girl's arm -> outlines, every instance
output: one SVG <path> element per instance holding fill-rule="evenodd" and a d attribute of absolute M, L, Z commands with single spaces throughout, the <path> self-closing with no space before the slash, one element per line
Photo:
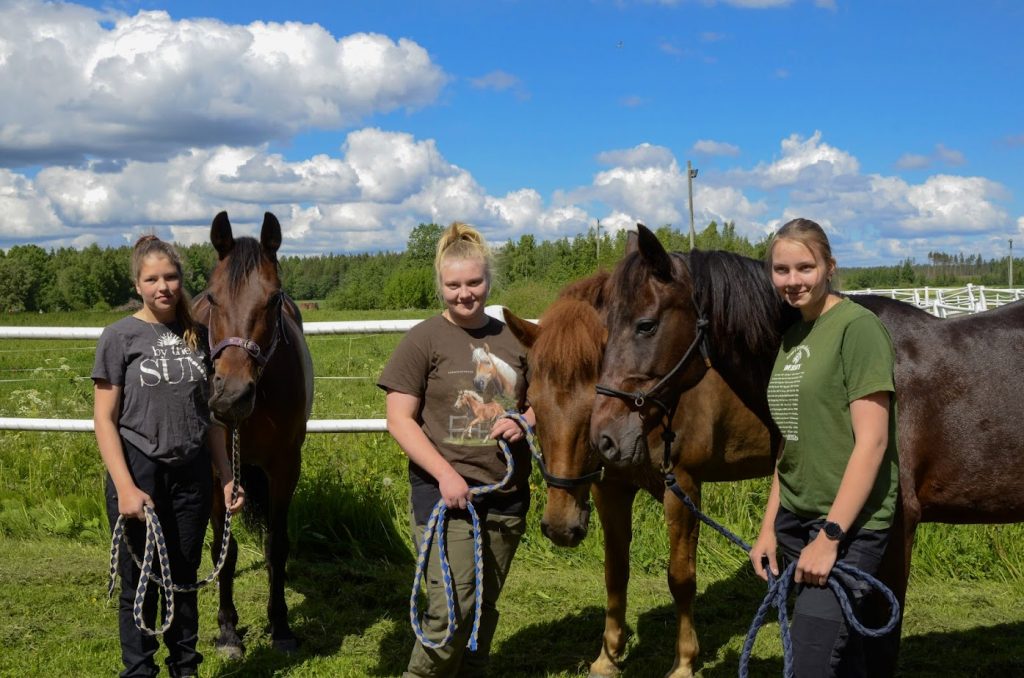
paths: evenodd
<path fill-rule="evenodd" d="M 855 443 L 838 491 L 826 520 L 837 523 L 845 532 L 850 529 L 864 505 L 876 480 L 888 443 L 888 431 L 890 400 L 890 392 L 880 391 L 850 402 L 850 411 Z M 796 568 L 795 581 L 823 585 L 837 558 L 840 542 L 828 539 L 823 530 L 803 550 Z"/>
<path fill-rule="evenodd" d="M 420 397 L 392 390 L 388 390 L 386 398 L 386 415 L 388 430 L 408 457 L 438 481 L 440 491 L 446 507 L 465 509 L 471 497 L 467 483 L 433 445 L 423 432 L 415 418 L 420 406 Z"/>
<path fill-rule="evenodd" d="M 751 548 L 749 556 L 756 574 L 766 582 L 768 578 L 763 562 L 764 557 L 768 559 L 768 566 L 774 576 L 778 576 L 779 570 L 777 559 L 777 539 L 774 526 L 780 503 L 780 488 L 777 468 L 772 477 L 771 487 L 759 536 Z"/>
<path fill-rule="evenodd" d="M 151 497 L 137 487 L 130 473 L 125 457 L 119 433 L 119 418 L 121 394 L 121 387 L 102 380 L 96 380 L 94 384 L 94 425 L 97 442 L 103 462 L 113 481 L 118 499 L 118 510 L 120 515 L 145 520 L 143 505 L 154 506 Z"/>

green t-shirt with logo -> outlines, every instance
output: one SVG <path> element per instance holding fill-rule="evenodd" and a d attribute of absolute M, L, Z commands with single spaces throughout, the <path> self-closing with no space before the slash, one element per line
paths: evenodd
<path fill-rule="evenodd" d="M 784 449 L 778 464 L 781 505 L 795 514 L 805 517 L 825 517 L 835 499 L 855 442 L 849 403 L 876 392 L 894 392 L 894 350 L 888 333 L 874 313 L 845 298 L 812 322 L 798 322 L 786 332 L 772 372 L 768 390 L 768 400 L 771 414 L 784 439 Z M 892 524 L 898 486 L 898 463 L 895 399 L 890 399 L 888 445 L 874 485 L 853 527 L 884 530 Z"/>

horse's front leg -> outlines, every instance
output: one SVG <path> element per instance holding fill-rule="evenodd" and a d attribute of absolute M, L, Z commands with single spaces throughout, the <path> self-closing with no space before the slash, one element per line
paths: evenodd
<path fill-rule="evenodd" d="M 290 544 L 287 527 L 288 511 L 299 477 L 300 456 L 298 451 L 288 457 L 293 460 L 293 468 L 279 468 L 273 473 L 268 473 L 270 496 L 270 511 L 269 528 L 266 540 L 265 549 L 268 570 L 270 594 L 267 608 L 272 644 L 275 649 L 285 652 L 295 652 L 298 648 L 298 642 L 291 630 L 288 621 L 288 610 L 285 596 L 286 564 L 290 549 Z"/>
<path fill-rule="evenodd" d="M 678 622 L 674 663 L 666 678 L 691 678 L 694 674 L 694 663 L 699 650 L 699 646 L 693 622 L 693 605 L 696 594 L 696 557 L 699 533 L 699 521 L 678 497 L 672 491 L 666 491 L 664 499 L 665 516 L 669 532 L 670 558 L 668 570 L 668 583 L 675 605 Z M 700 507 L 700 484 L 684 471 L 678 470 L 675 478 L 680 488 Z"/>
<path fill-rule="evenodd" d="M 233 536 L 230 539 L 227 554 L 218 578 L 219 604 L 218 616 L 219 634 L 215 640 L 215 647 L 225 656 L 232 659 L 240 659 L 244 653 L 244 646 L 237 630 L 238 616 L 233 599 L 233 589 L 237 558 L 237 544 Z M 215 481 L 215 489 L 213 493 L 211 520 L 213 529 L 213 542 L 211 546 L 212 558 L 215 566 L 220 555 L 225 522 L 225 509 L 224 496 L 219 487 L 219 482 Z"/>
<path fill-rule="evenodd" d="M 602 678 L 619 674 L 619 667 L 626 644 L 626 631 L 625 620 L 629 574 L 629 556 L 632 533 L 632 509 L 637 487 L 606 481 L 592 486 L 592 494 L 604 532 L 605 540 L 605 581 L 607 596 L 605 623 L 600 654 L 590 667 L 590 678 Z"/>

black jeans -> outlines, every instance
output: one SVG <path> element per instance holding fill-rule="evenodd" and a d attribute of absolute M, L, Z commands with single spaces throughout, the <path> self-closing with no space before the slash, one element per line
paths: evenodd
<path fill-rule="evenodd" d="M 794 667 L 797 678 L 822 678 L 826 677 L 859 678 L 867 676 L 862 638 L 849 629 L 834 593 L 829 588 L 801 584 L 796 587 L 797 597 L 790 630 L 794 652 Z M 888 530 L 853 529 L 849 532 L 840 547 L 837 560 L 873 575 L 877 572 L 888 538 Z M 783 567 L 797 560 L 802 549 L 817 536 L 824 523 L 823 518 L 807 519 L 780 507 L 775 522 L 775 530 Z M 859 616 L 863 609 L 863 602 L 870 589 L 865 583 L 851 579 L 844 574 L 834 571 L 849 592 L 853 610 Z"/>
<path fill-rule="evenodd" d="M 212 477 L 210 455 L 204 448 L 191 461 L 179 466 L 170 466 L 153 460 L 122 439 L 126 461 L 136 485 L 152 498 L 166 539 L 169 562 L 174 584 L 184 585 L 196 582 L 211 508 Z M 137 627 L 133 615 L 135 593 L 140 573 L 122 541 L 118 573 L 123 582 L 119 602 L 119 629 L 124 670 L 119 674 L 124 678 L 157 676 L 160 671 L 153 658 L 158 648 L 158 637 L 146 635 Z M 196 648 L 198 637 L 198 616 L 197 593 L 174 593 L 174 616 L 172 624 L 162 636 L 169 653 L 167 664 L 172 677 L 194 675 L 203 658 Z M 145 522 L 129 518 L 125 524 L 125 537 L 140 560 L 144 552 Z M 160 593 L 151 581 L 144 600 L 143 613 L 147 626 L 154 628 L 161 624 L 156 615 Z M 106 488 L 107 511 L 111 529 L 119 516 L 116 490 L 108 473 Z M 154 562 L 154 572 L 159 573 L 159 565 Z"/>

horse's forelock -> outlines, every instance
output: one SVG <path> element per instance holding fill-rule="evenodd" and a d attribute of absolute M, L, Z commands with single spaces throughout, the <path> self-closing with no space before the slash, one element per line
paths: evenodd
<path fill-rule="evenodd" d="M 226 274 L 228 278 L 228 283 L 232 291 L 236 292 L 243 287 L 251 274 L 261 266 L 263 255 L 262 247 L 257 239 L 250 237 L 235 238 L 234 245 L 227 260 Z"/>
<path fill-rule="evenodd" d="M 553 303 L 541 318 L 541 330 L 531 350 L 534 356 L 533 364 L 539 371 L 533 378 L 545 379 L 567 386 L 573 386 L 590 378 L 597 379 L 603 355 L 602 339 L 605 329 L 596 309 L 589 304 L 574 298 L 560 298 Z"/>

